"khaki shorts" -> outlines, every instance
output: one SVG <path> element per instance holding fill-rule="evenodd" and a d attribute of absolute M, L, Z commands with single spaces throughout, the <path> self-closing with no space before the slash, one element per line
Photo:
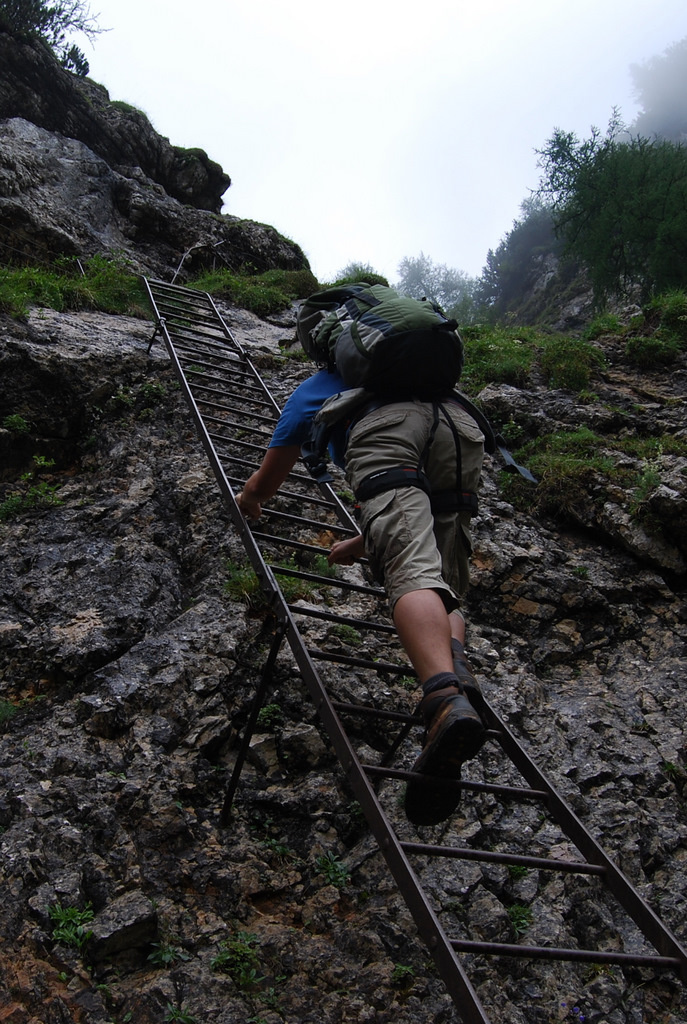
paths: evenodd
<path fill-rule="evenodd" d="M 418 487 L 408 486 L 384 492 L 361 503 L 360 527 L 373 571 L 385 588 L 392 608 L 404 593 L 422 589 L 432 589 L 439 592 L 448 610 L 458 607 L 458 596 L 466 591 L 469 583 L 470 513 L 465 511 L 432 515 L 429 495 Z M 346 476 L 354 492 L 368 474 L 401 466 L 417 467 L 430 434 L 434 418 L 432 403 L 409 400 L 386 405 L 370 413 L 354 425 L 349 438 L 346 456 Z M 444 400 L 442 404 L 460 436 L 462 479 L 458 485 L 462 490 L 477 492 L 482 466 L 484 437 L 474 420 L 457 404 Z M 434 490 L 456 488 L 457 459 L 454 435 L 440 413 L 438 425 L 425 469 Z"/>

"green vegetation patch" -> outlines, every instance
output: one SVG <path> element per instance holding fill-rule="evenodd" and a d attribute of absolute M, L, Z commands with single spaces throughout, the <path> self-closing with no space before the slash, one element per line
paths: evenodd
<path fill-rule="evenodd" d="M 47 267 L 0 267 L 0 310 L 16 318 L 26 318 L 31 306 L 42 306 L 62 312 L 72 310 L 96 310 L 107 313 L 148 317 L 147 303 L 141 278 L 132 273 L 125 259 L 117 257 L 109 259 L 98 255 L 81 262 L 69 257 L 56 262 L 55 269 Z"/>
<path fill-rule="evenodd" d="M 217 953 L 213 959 L 211 966 L 216 971 L 228 974 L 239 989 L 246 991 L 252 989 L 264 979 L 259 974 L 258 939 L 254 934 L 240 930 L 234 937 L 221 942 Z"/>
<path fill-rule="evenodd" d="M 258 611 L 263 610 L 267 607 L 268 599 L 261 586 L 259 578 L 251 566 L 247 563 L 239 564 L 228 562 L 226 566 L 227 576 L 223 589 L 225 594 L 232 599 L 244 603 L 251 611 Z"/>
<path fill-rule="evenodd" d="M 579 392 L 586 388 L 594 370 L 604 367 L 604 359 L 600 351 L 584 339 L 573 339 L 562 335 L 543 339 L 540 351 L 540 365 L 550 387 L 567 389 L 572 391 Z"/>
<path fill-rule="evenodd" d="M 683 344 L 687 342 L 687 293 L 679 290 L 671 290 L 654 298 L 647 306 L 647 316 L 657 315 L 659 319 L 659 326 L 661 330 L 680 339 Z"/>
<path fill-rule="evenodd" d="M 465 364 L 460 385 L 471 392 L 479 391 L 489 384 L 507 384 L 517 387 L 527 386 L 535 372 L 542 374 L 549 386 L 579 392 L 587 388 L 594 371 L 604 366 L 604 358 L 599 349 L 584 339 L 542 333 L 531 327 L 515 327 L 479 324 L 466 327 L 461 330 L 465 345 Z"/>
<path fill-rule="evenodd" d="M 502 475 L 503 490 L 508 499 L 521 510 L 545 513 L 556 517 L 581 516 L 585 511 L 589 514 L 609 500 L 622 503 L 633 517 L 641 520 L 649 531 L 660 533 L 660 525 L 651 518 L 646 503 L 652 492 L 660 483 L 659 461 L 663 455 L 687 456 L 687 441 L 672 435 L 648 437 L 602 437 L 584 425 L 575 430 L 545 435 L 528 443 L 517 452 L 516 459 L 525 463 L 539 481 L 535 489 L 519 477 L 506 473 Z"/>
<path fill-rule="evenodd" d="M 465 365 L 461 379 L 461 386 L 474 392 L 492 383 L 503 383 L 521 387 L 527 383 L 535 358 L 537 348 L 535 331 L 530 328 L 517 329 L 510 327 L 481 325 L 469 326 L 461 331 L 465 346 Z"/>
<path fill-rule="evenodd" d="M 257 275 L 249 271 L 236 273 L 225 269 L 221 269 L 203 273 L 190 282 L 189 286 L 224 299 L 259 316 L 266 316 L 288 308 L 296 299 L 305 297 L 318 289 L 317 280 L 309 270 L 294 271 L 273 269 Z"/>
<path fill-rule="evenodd" d="M 52 938 L 63 945 L 74 947 L 81 952 L 92 935 L 92 931 L 85 926 L 94 919 L 94 913 L 89 903 L 83 910 L 76 907 L 63 907 L 59 902 L 49 908 L 50 919 L 54 922 L 53 927 Z"/>
<path fill-rule="evenodd" d="M 659 331 L 652 336 L 638 336 L 632 337 L 625 343 L 625 356 L 629 363 L 644 371 L 673 364 L 679 356 L 682 346 L 678 338 L 670 335 L 666 336 Z"/>

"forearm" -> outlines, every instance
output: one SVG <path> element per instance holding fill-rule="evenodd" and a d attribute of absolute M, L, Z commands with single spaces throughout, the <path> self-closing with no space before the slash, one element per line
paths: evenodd
<path fill-rule="evenodd" d="M 250 516 L 255 515 L 260 516 L 260 505 L 274 496 L 294 466 L 300 455 L 300 448 L 297 444 L 292 446 L 274 447 L 268 449 L 259 468 L 246 482 L 242 491 L 237 497 L 237 501 L 242 511 Z"/>

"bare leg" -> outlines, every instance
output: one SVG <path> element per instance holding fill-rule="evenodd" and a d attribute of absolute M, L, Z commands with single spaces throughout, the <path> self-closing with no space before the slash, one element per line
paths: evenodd
<path fill-rule="evenodd" d="M 444 672 L 454 673 L 451 647 L 452 628 L 460 629 L 452 620 L 458 616 L 448 614 L 441 598 L 435 590 L 423 589 L 404 594 L 396 603 L 393 614 L 394 622 L 401 642 L 422 684 L 436 674 Z"/>
<path fill-rule="evenodd" d="M 457 640 L 463 645 L 465 641 L 465 634 L 466 630 L 464 617 L 460 611 L 454 610 L 449 615 L 451 637 Z"/>

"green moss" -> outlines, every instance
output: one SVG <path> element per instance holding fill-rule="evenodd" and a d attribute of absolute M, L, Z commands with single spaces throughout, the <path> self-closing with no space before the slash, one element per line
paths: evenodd
<path fill-rule="evenodd" d="M 145 294 L 140 278 L 129 270 L 127 262 L 119 257 L 108 258 L 96 256 L 80 263 L 72 258 L 57 261 L 55 270 L 42 267 L 0 267 L 0 310 L 16 318 L 26 317 L 31 306 L 43 306 L 60 311 L 88 309 L 111 313 L 148 317 Z"/>
<path fill-rule="evenodd" d="M 604 359 L 600 352 L 587 341 L 562 336 L 543 339 L 541 347 L 540 364 L 548 384 L 552 387 L 561 388 L 579 392 L 586 388 L 589 383 L 593 370 L 604 366 Z"/>
<path fill-rule="evenodd" d="M 273 269 L 260 274 L 246 273 L 235 273 L 225 269 L 220 269 L 203 273 L 190 282 L 189 286 L 216 296 L 221 297 L 239 307 L 247 309 L 259 316 L 267 316 L 288 308 L 295 299 L 302 298 L 317 290 L 318 286 L 317 281 L 310 271 L 304 269 L 295 271 Z"/>
<path fill-rule="evenodd" d="M 502 473 L 502 488 L 505 496 L 522 511 L 541 513 L 564 519 L 569 517 L 593 520 L 596 510 L 609 500 L 621 504 L 652 533 L 661 534 L 661 524 L 650 515 L 647 500 L 660 481 L 660 458 L 666 455 L 687 456 L 687 441 L 672 435 L 660 435 L 652 437 L 602 437 L 583 425 L 576 430 L 549 434 L 531 441 L 515 453 L 517 460 L 527 465 L 539 482 L 535 489 L 518 476 Z"/>
<path fill-rule="evenodd" d="M 656 332 L 653 336 L 638 336 L 630 338 L 625 345 L 625 356 L 630 363 L 640 369 L 648 370 L 673 364 L 677 359 L 681 350 L 681 344 L 677 337 Z"/>

